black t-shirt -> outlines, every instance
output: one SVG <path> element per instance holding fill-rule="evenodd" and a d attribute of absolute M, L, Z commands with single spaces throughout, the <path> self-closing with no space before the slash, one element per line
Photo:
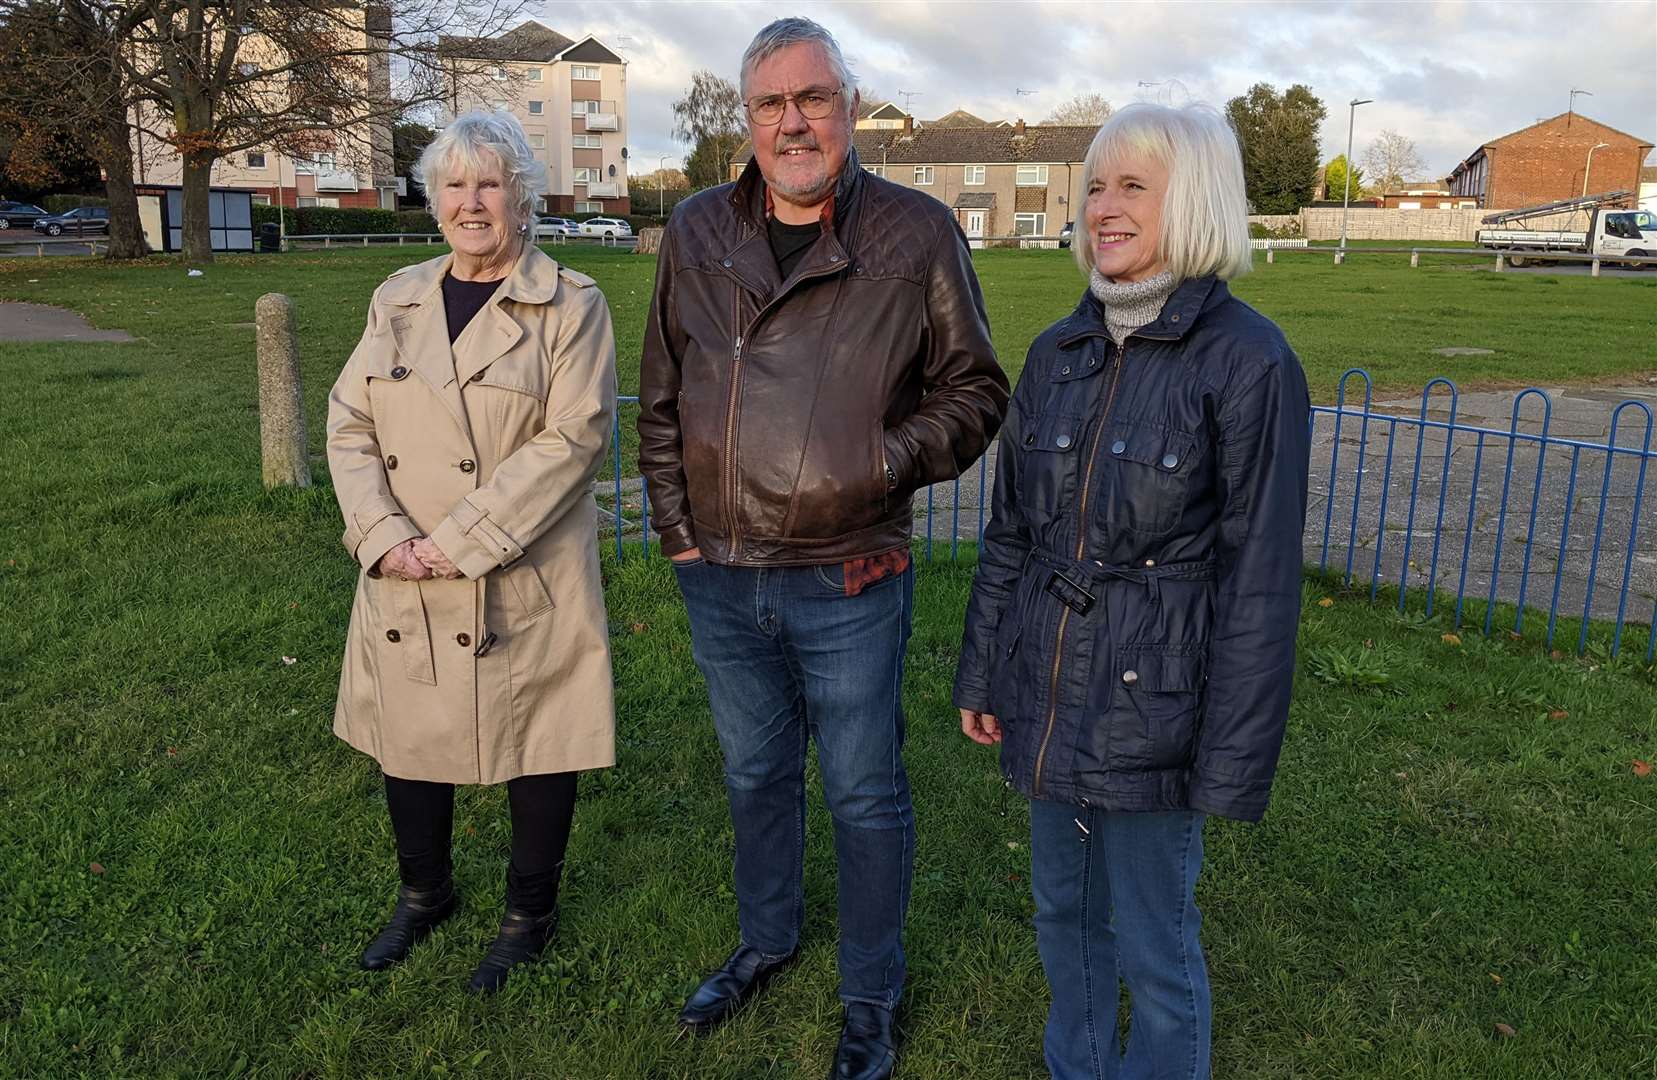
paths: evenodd
<path fill-rule="evenodd" d="M 442 281 L 442 292 L 446 315 L 449 340 L 452 345 L 469 323 L 499 288 L 504 279 L 489 281 L 467 281 L 458 279 L 447 273 Z"/>
<path fill-rule="evenodd" d="M 816 221 L 800 225 L 783 224 L 774 216 L 768 220 L 768 237 L 770 246 L 783 278 L 788 279 L 807 251 L 821 235 L 822 224 Z"/>

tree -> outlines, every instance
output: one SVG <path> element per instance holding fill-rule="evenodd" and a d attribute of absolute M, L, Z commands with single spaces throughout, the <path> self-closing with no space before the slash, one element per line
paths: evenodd
<path fill-rule="evenodd" d="M 745 110 L 737 89 L 732 83 L 707 70 L 693 72 L 691 85 L 684 97 L 673 103 L 674 137 L 694 147 L 686 163 L 685 173 L 692 189 L 698 190 L 726 182 L 730 161 L 746 138 Z"/>
<path fill-rule="evenodd" d="M 1347 161 L 1344 155 L 1337 155 L 1324 167 L 1324 199 L 1329 200 L 1339 200 L 1344 198 L 1347 192 Z M 1350 198 L 1357 199 L 1363 194 L 1365 181 L 1362 168 L 1355 167 L 1351 169 L 1350 185 Z"/>
<path fill-rule="evenodd" d="M 407 177 L 413 175 L 413 167 L 426 147 L 435 136 L 435 130 L 423 124 L 409 122 L 392 125 L 392 158 L 394 175 Z"/>
<path fill-rule="evenodd" d="M 1076 96 L 1056 107 L 1042 123 L 1048 124 L 1065 125 L 1100 125 L 1113 113 L 1113 108 L 1101 93 L 1088 93 Z"/>
<path fill-rule="evenodd" d="M 1425 164 L 1413 141 L 1390 129 L 1384 129 L 1364 152 L 1362 159 L 1363 167 L 1368 170 L 1376 187 L 1383 192 L 1400 188 L 1410 179 L 1419 177 L 1425 170 Z"/>
<path fill-rule="evenodd" d="M 1241 144 L 1246 190 L 1255 214 L 1292 214 L 1313 199 L 1319 156 L 1318 128 L 1327 113 L 1323 104 L 1306 85 L 1296 84 L 1281 94 L 1269 84 L 1257 83 L 1244 95 L 1229 100 L 1225 112 Z"/>

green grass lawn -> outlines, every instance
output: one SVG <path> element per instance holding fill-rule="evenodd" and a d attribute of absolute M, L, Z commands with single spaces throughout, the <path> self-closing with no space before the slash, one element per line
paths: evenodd
<path fill-rule="evenodd" d="M 316 448 L 327 384 L 358 334 L 369 289 L 413 250 L 223 260 L 194 280 L 176 262 L 121 268 L 64 260 L 0 262 L 0 297 L 61 303 L 140 336 L 138 344 L 1 345 L 0 445 L 9 474 L 0 522 L 0 716 L 6 736 L 0 780 L 0 1077 L 815 1077 L 825 1072 L 837 1031 L 829 821 L 813 805 L 805 959 L 755 1008 L 707 1040 L 677 1039 L 671 1016 L 699 975 L 722 958 L 735 936 L 719 759 L 679 600 L 661 560 L 606 561 L 621 719 L 619 766 L 584 781 L 554 957 L 488 1002 L 460 990 L 498 919 L 508 841 L 503 793 L 470 789 L 458 803 L 455 858 L 466 907 L 403 968 L 378 977 L 356 971 L 355 955 L 390 904 L 396 868 L 376 770 L 328 734 L 354 570 L 340 547 L 330 490 L 261 491 L 250 315 L 254 297 L 273 288 L 297 298 Z M 1642 666 L 1644 633 L 1629 637 L 1621 661 L 1548 654 L 1537 641 L 1452 633 L 1451 624 L 1309 581 L 1297 691 L 1272 811 L 1260 827 L 1211 822 L 1201 894 L 1216 1004 L 1218 1077 L 1657 1077 L 1657 778 L 1636 775 L 1635 762 L 1657 759 L 1657 678 Z M 971 567 L 940 562 L 922 568 L 906 695 L 920 840 L 909 940 L 913 967 L 903 1076 L 1038 1078 L 1044 988 L 1032 941 L 1024 808 L 1002 790 L 990 753 L 963 740 L 947 700 Z M 1468 380 L 1606 378 L 1652 367 L 1648 282 L 1521 277 L 1399 266 L 1364 255 L 1340 269 L 1286 259 L 1245 279 L 1239 291 L 1284 325 L 1328 398 L 1335 372 L 1358 361 L 1407 388 L 1443 369 L 1425 347 L 1476 343 L 1499 351 L 1454 373 Z M 1029 337 L 1072 303 L 1080 281 L 1060 253 L 984 252 L 979 262 L 1003 354 L 1015 362 Z M 622 354 L 634 368 L 651 263 L 632 255 L 580 253 L 615 305 Z"/>

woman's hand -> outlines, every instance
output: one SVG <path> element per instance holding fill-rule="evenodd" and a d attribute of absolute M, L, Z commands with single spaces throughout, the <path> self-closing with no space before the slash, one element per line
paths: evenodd
<path fill-rule="evenodd" d="M 448 579 L 454 579 L 462 576 L 460 571 L 436 543 L 428 538 L 422 537 L 412 542 L 415 556 L 436 576 Z"/>
<path fill-rule="evenodd" d="M 1002 742 L 1002 730 L 997 718 L 991 714 L 960 708 L 962 732 L 971 740 L 982 745 L 991 745 Z"/>
<path fill-rule="evenodd" d="M 415 547 L 420 541 L 411 539 L 400 544 L 386 552 L 377 564 L 377 570 L 381 575 L 403 580 L 423 580 L 432 576 L 432 569 L 416 555 Z"/>

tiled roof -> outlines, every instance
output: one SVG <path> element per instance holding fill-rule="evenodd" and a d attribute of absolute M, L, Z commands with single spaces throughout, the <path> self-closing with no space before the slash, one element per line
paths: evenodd
<path fill-rule="evenodd" d="M 1015 127 L 925 127 L 908 134 L 899 130 L 857 130 L 853 136 L 858 155 L 864 165 L 951 164 L 1081 163 L 1098 127 L 1087 125 L 1031 125 L 1020 135 Z M 751 145 L 745 141 L 733 157 L 732 164 L 745 165 L 752 156 Z"/>
<path fill-rule="evenodd" d="M 441 55 L 469 58 L 527 62 L 551 62 L 564 50 L 574 44 L 573 40 L 532 19 L 498 36 L 484 38 L 445 36 L 439 38 L 438 48 Z"/>
<path fill-rule="evenodd" d="M 996 205 L 996 195 L 992 192 L 961 192 L 954 201 L 953 208 L 960 209 L 994 209 Z"/>

